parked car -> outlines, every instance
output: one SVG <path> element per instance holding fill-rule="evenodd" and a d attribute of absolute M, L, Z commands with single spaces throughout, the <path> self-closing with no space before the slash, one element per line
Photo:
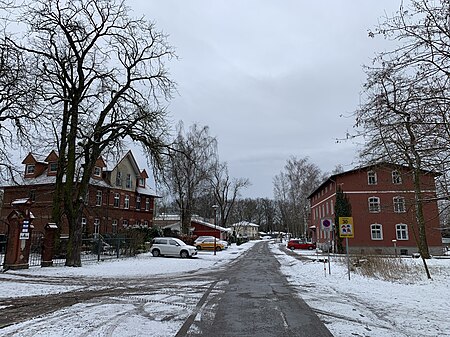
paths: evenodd
<path fill-rule="evenodd" d="M 316 243 L 308 242 L 304 240 L 298 239 L 292 239 L 291 241 L 290 239 L 287 245 L 287 248 L 292 250 L 297 249 L 303 249 L 312 250 L 316 248 Z"/>
<path fill-rule="evenodd" d="M 264 240 L 271 240 L 272 238 L 272 236 L 268 235 L 264 236 L 262 236 L 261 239 Z"/>
<path fill-rule="evenodd" d="M 161 237 L 152 239 L 152 243 L 150 251 L 154 257 L 163 256 L 178 256 L 182 258 L 192 257 L 197 255 L 197 251 L 196 247 L 189 245 L 185 244 L 182 240 L 176 238 L 166 237 Z"/>
<path fill-rule="evenodd" d="M 216 252 L 227 248 L 229 244 L 225 241 L 212 237 L 206 237 L 196 242 L 194 245 L 198 250 L 207 249 L 214 250 L 214 244 L 216 248 Z"/>
<path fill-rule="evenodd" d="M 195 239 L 194 244 L 198 242 L 200 242 L 207 238 L 211 238 L 214 239 L 214 236 L 199 236 Z"/>

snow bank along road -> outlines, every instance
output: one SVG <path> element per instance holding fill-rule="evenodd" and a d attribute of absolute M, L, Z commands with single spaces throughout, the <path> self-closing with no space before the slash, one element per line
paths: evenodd
<path fill-rule="evenodd" d="M 3 284 L 14 283 L 16 290 L 29 288 L 31 294 L 40 288 L 50 287 L 54 289 L 39 295 L 0 299 L 0 335 L 5 336 L 174 336 L 210 336 L 213 330 L 213 336 L 235 336 L 239 330 L 239 336 L 273 336 L 274 330 L 277 336 L 298 336 L 298 324 L 302 322 L 306 326 L 312 322 L 322 333 L 316 336 L 332 336 L 302 300 L 292 295 L 285 277 L 279 274 L 279 265 L 269 250 L 266 243 L 258 243 L 235 260 L 218 267 L 174 274 L 139 277 L 87 277 L 72 275 L 46 275 L 25 271 L 2 275 Z M 190 262 L 185 260 L 146 257 L 150 261 L 158 261 L 158 268 L 164 268 L 165 264 Z M 212 259 L 212 253 L 201 252 L 199 259 Z M 300 302 L 299 310 L 290 310 Z M 238 325 L 226 325 L 231 321 Z M 223 254 L 238 254 L 232 251 Z M 234 318 L 229 321 L 230 313 Z M 295 311 L 301 316 L 295 317 Z M 270 274 L 276 278 L 269 279 Z"/>

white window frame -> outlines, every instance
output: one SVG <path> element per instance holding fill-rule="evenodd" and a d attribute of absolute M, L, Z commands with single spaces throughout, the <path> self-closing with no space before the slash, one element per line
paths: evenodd
<path fill-rule="evenodd" d="M 94 237 L 97 237 L 99 235 L 100 231 L 100 219 L 96 218 L 94 220 Z"/>
<path fill-rule="evenodd" d="M 367 172 L 368 185 L 377 185 L 377 175 L 375 171 L 372 170 Z"/>
<path fill-rule="evenodd" d="M 368 198 L 368 203 L 369 213 L 380 213 L 381 211 L 380 198 L 375 196 L 373 196 Z"/>
<path fill-rule="evenodd" d="M 150 209 L 150 198 L 147 197 L 145 203 L 145 211 L 149 211 Z"/>
<path fill-rule="evenodd" d="M 34 174 L 35 172 L 35 164 L 30 164 L 26 165 L 26 174 Z"/>
<path fill-rule="evenodd" d="M 141 198 L 140 196 L 136 196 L 136 210 L 140 210 L 141 208 Z"/>
<path fill-rule="evenodd" d="M 131 174 L 127 174 L 126 179 L 125 187 L 128 188 L 132 188 L 132 181 Z"/>
<path fill-rule="evenodd" d="M 48 171 L 49 172 L 53 173 L 57 172 L 58 164 L 55 162 L 51 162 L 50 164 L 49 162 Z"/>
<path fill-rule="evenodd" d="M 97 190 L 96 195 L 96 206 L 102 206 L 102 200 L 103 202 L 102 197 L 103 197 L 102 192 L 101 190 Z"/>
<path fill-rule="evenodd" d="M 404 241 L 409 240 L 408 226 L 406 224 L 402 223 L 400 224 L 396 224 L 396 239 L 398 240 L 402 240 Z"/>
<path fill-rule="evenodd" d="M 115 219 L 113 220 L 112 221 L 112 233 L 115 234 L 117 233 L 117 220 Z"/>
<path fill-rule="evenodd" d="M 396 196 L 397 197 L 393 197 L 393 202 L 394 212 L 397 213 L 404 213 L 406 212 L 406 208 L 405 199 L 404 197 Z"/>
<path fill-rule="evenodd" d="M 124 204 L 124 209 L 129 209 L 130 205 L 130 197 L 129 195 L 125 195 Z"/>
<path fill-rule="evenodd" d="M 402 184 L 402 178 L 400 172 L 398 170 L 394 170 L 393 172 L 392 170 L 392 183 L 397 185 Z"/>
<path fill-rule="evenodd" d="M 120 171 L 117 171 L 116 176 L 116 180 L 115 184 L 116 186 L 120 186 L 121 188 L 122 184 L 122 175 Z"/>
<path fill-rule="evenodd" d="M 122 225 L 123 227 L 127 227 L 129 223 L 127 219 L 123 219 L 122 221 Z"/>
<path fill-rule="evenodd" d="M 114 201 L 113 205 L 115 208 L 119 208 L 120 206 L 120 195 L 119 193 L 115 193 L 114 196 Z"/>
<path fill-rule="evenodd" d="M 383 240 L 383 232 L 382 225 L 377 223 L 373 224 L 370 225 L 371 240 L 375 240 L 378 241 Z"/>
<path fill-rule="evenodd" d="M 100 167 L 96 166 L 94 168 L 94 176 L 99 177 L 101 177 L 102 173 L 102 169 Z"/>

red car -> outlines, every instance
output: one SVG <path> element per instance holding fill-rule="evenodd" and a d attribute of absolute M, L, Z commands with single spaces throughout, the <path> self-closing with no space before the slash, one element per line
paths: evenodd
<path fill-rule="evenodd" d="M 295 239 L 291 240 L 290 240 L 287 245 L 287 248 L 292 250 L 297 249 L 304 249 L 311 250 L 316 249 L 316 243 L 307 242 L 303 240 Z"/>

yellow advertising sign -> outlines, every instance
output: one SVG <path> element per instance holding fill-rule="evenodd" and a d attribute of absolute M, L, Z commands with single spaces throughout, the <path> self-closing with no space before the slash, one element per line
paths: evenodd
<path fill-rule="evenodd" d="M 354 238 L 354 233 L 353 218 L 351 217 L 339 217 L 339 237 L 344 238 Z"/>

